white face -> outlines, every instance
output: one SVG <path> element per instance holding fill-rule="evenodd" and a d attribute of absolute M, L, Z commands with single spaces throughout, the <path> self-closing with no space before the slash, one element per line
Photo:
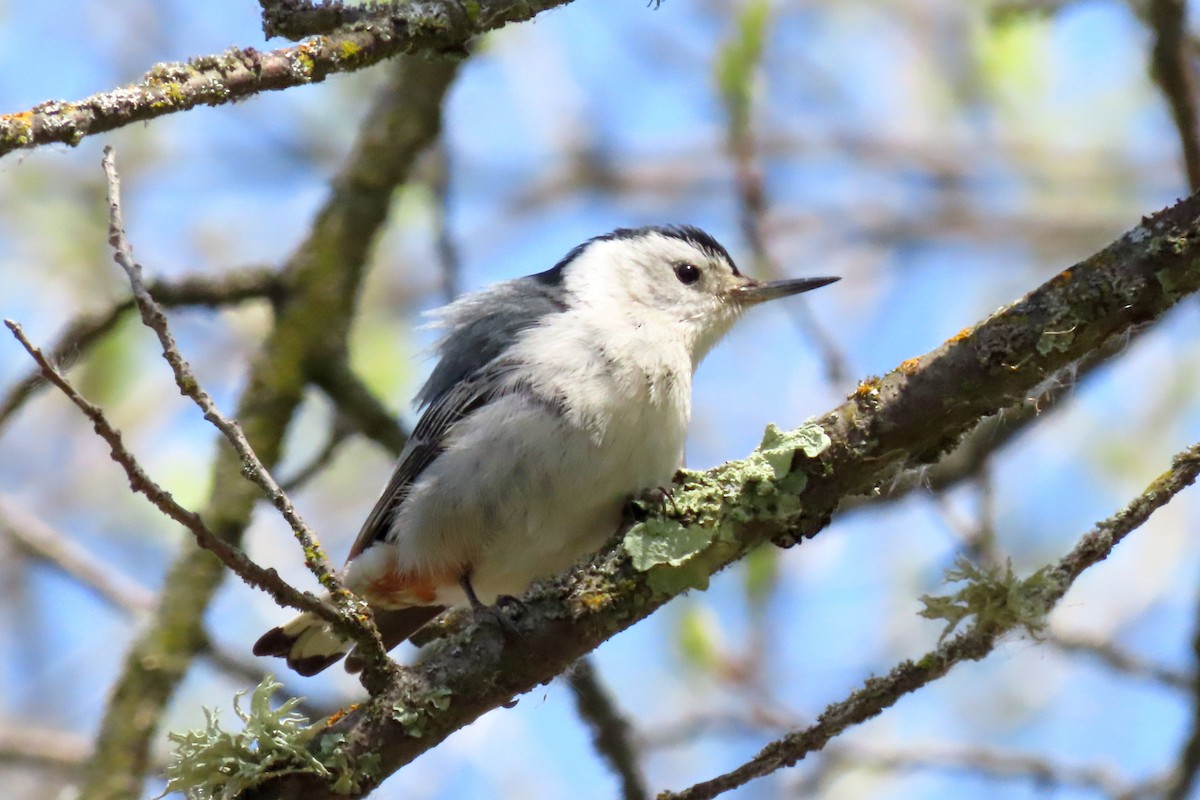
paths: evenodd
<path fill-rule="evenodd" d="M 739 273 L 731 262 L 719 252 L 692 241 L 656 232 L 650 232 L 635 237 L 599 239 L 591 243 L 583 253 L 568 265 L 566 282 L 577 298 L 627 321 L 668 329 L 685 343 L 695 364 L 726 334 L 746 306 L 737 291 L 756 283 Z"/>

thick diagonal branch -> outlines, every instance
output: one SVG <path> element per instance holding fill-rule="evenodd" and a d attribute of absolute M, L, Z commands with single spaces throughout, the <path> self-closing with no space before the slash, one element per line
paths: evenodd
<path fill-rule="evenodd" d="M 680 521 L 695 524 L 703 518 L 722 533 L 688 562 L 696 569 L 715 573 L 767 540 L 797 540 L 821 531 L 843 497 L 869 492 L 900 470 L 935 461 L 981 419 L 1021 399 L 1046 378 L 1108 342 L 1135 334 L 1200 285 L 1200 198 L 1190 198 L 1147 219 L 1123 238 L 928 354 L 862 386 L 844 404 L 817 420 L 833 442 L 816 460 L 797 452 L 788 481 L 796 486 L 799 471 L 808 479 L 795 504 L 782 502 L 747 515 L 744 499 L 762 497 L 762 484 L 750 481 L 739 463 L 714 468 L 676 490 L 710 498 Z M 346 735 L 346 755 L 351 763 L 376 762 L 379 770 L 361 778 L 360 796 L 387 776 L 482 714 L 549 680 L 609 637 L 648 616 L 683 589 L 666 590 L 636 569 L 621 546 L 615 546 L 566 576 L 527 595 L 523 611 L 512 623 L 520 632 L 520 646 L 505 647 L 498 637 L 466 633 L 448 641 L 391 691 L 344 718 L 337 727 Z M 330 786 L 316 774 L 295 774 L 266 784 L 253 794 L 257 798 L 335 798 Z M 420 737 L 411 735 L 411 713 L 421 713 Z M 449 697 L 449 704 L 430 705 L 429 697 Z"/>

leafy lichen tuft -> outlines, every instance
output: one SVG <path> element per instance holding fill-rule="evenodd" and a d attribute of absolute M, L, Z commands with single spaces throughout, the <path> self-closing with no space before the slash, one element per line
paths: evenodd
<path fill-rule="evenodd" d="M 442 687 L 432 689 L 416 698 L 412 704 L 395 704 L 390 710 L 391 718 L 402 726 L 406 734 L 414 738 L 419 738 L 424 735 L 426 722 L 432 710 L 443 711 L 449 707 L 452 696 L 450 690 Z"/>
<path fill-rule="evenodd" d="M 930 620 L 944 620 L 946 624 L 939 638 L 940 643 L 967 617 L 974 616 L 977 625 L 989 627 L 1002 631 L 1021 625 L 1031 637 L 1037 638 L 1044 628 L 1047 605 L 1045 601 L 1051 581 L 1050 567 L 1043 567 L 1023 580 L 1015 577 L 1009 561 L 1003 568 L 998 565 L 978 566 L 960 557 L 945 575 L 945 583 L 966 582 L 965 586 L 950 595 L 923 595 L 920 599 L 924 606 L 919 615 Z"/>
<path fill-rule="evenodd" d="M 242 710 L 239 701 L 244 693 L 238 693 L 233 700 L 234 713 L 244 724 L 242 731 L 232 732 L 220 728 L 217 712 L 205 709 L 206 727 L 182 733 L 169 732 L 168 737 L 175 745 L 174 755 L 166 770 L 167 783 L 164 794 L 180 791 L 193 800 L 232 800 L 245 791 L 268 780 L 291 773 L 310 772 L 330 779 L 335 791 L 350 792 L 356 789 L 360 777 L 368 775 L 367 764 L 350 765 L 335 734 L 328 734 L 322 738 L 316 751 L 310 750 L 310 745 L 323 726 L 310 724 L 307 718 L 293 711 L 300 698 L 289 699 L 276 709 L 271 706 L 271 697 L 283 685 L 269 675 L 252 691 L 248 710 Z"/>
<path fill-rule="evenodd" d="M 769 424 L 759 447 L 744 461 L 726 465 L 710 474 L 685 473 L 686 481 L 674 491 L 664 506 L 672 512 L 669 517 L 652 517 L 628 529 L 622 543 L 637 570 L 647 572 L 650 588 L 670 594 L 690 588 L 706 588 L 710 572 L 735 543 L 733 524 L 768 516 L 787 517 L 800 511 L 799 493 L 805 488 L 807 474 L 794 468 L 801 457 L 815 458 L 831 445 L 831 439 L 819 425 L 813 422 L 787 432 Z"/>

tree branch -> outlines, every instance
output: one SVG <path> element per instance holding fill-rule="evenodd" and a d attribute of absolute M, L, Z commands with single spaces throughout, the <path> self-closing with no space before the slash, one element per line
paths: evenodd
<path fill-rule="evenodd" d="M 42 352 L 27 339 L 21 326 L 11 320 L 4 320 L 5 324 L 42 370 L 43 375 L 63 392 L 91 421 L 96 432 L 109 446 L 112 459 L 125 470 L 132 491 L 145 495 L 160 511 L 192 532 L 200 547 L 212 553 L 250 585 L 268 592 L 278 603 L 314 613 L 334 624 L 343 625 L 340 616 L 310 593 L 301 593 L 286 583 L 272 570 L 267 570 L 254 563 L 238 548 L 218 537 L 204 522 L 199 515 L 182 506 L 165 490 L 149 477 L 123 443 L 121 433 L 110 424 L 100 408 L 86 400 L 62 374 L 49 363 Z"/>
<path fill-rule="evenodd" d="M 1188 54 L 1187 0 L 1150 0 L 1145 12 L 1147 21 L 1154 35 L 1154 43 L 1151 56 L 1151 71 L 1167 102 L 1178 132 L 1187 178 L 1191 191 L 1200 191 L 1200 133 L 1193 77 Z"/>
<path fill-rule="evenodd" d="M 822 530 L 843 496 L 868 493 L 900 470 L 935 460 L 984 417 L 1024 397 L 1045 378 L 1112 339 L 1129 337 L 1200 286 L 1200 198 L 1191 198 L 1149 218 L 1120 240 L 930 353 L 865 384 L 841 406 L 817 420 L 832 443 L 816 460 L 795 451 L 788 474 L 774 483 L 738 461 L 688 476 L 675 490 L 676 504 L 685 509 L 673 521 L 714 537 L 681 566 L 691 576 L 714 573 L 767 540 L 791 543 Z M 549 680 L 606 639 L 646 617 L 689 585 L 668 573 L 639 571 L 621 546 L 614 546 L 553 582 L 535 587 L 510 623 L 520 634 L 520 646 L 505 647 L 501 639 L 473 626 L 462 635 L 449 638 L 393 688 L 342 719 L 335 727 L 346 736 L 344 754 L 350 763 L 378 762 L 378 770 L 357 774 L 359 797 L 373 789 L 381 780 L 480 715 Z M 294 774 L 270 781 L 251 794 L 257 798 L 303 797 L 309 800 L 336 797 L 324 779 L 312 774 Z M 960 635 L 946 645 L 944 670 L 954 661 L 986 654 L 989 642 Z M 1097 545 L 1061 563 L 1063 590 L 1081 569 L 1108 551 Z M 918 680 L 938 665 L 909 665 L 897 679 Z M 419 737 L 412 732 L 413 714 L 420 720 Z"/>
<path fill-rule="evenodd" d="M 591 730 L 595 748 L 620 779 L 623 800 L 647 800 L 649 796 L 638 755 L 631 737 L 629 724 L 601 682 L 590 658 L 585 657 L 579 660 L 568 675 L 570 686 L 575 695 L 577 709 Z"/>
<path fill-rule="evenodd" d="M 408 435 L 392 413 L 371 391 L 354 372 L 350 367 L 348 354 L 316 353 L 307 367 L 310 379 L 331 399 L 340 414 L 362 434 L 382 446 L 397 458 L 407 442 Z"/>
<path fill-rule="evenodd" d="M 253 299 L 265 298 L 279 303 L 285 291 L 275 270 L 263 267 L 247 267 L 218 277 L 192 276 L 179 280 L 161 280 L 150 282 L 149 291 L 165 307 L 190 306 L 217 308 Z M 81 315 L 69 322 L 48 354 L 48 360 L 61 367 L 72 361 L 111 331 L 123 316 L 135 307 L 134 301 L 129 298 L 102 311 Z M 0 401 L 0 429 L 42 387 L 46 385 L 39 369 L 35 368 L 27 376 L 13 385 Z"/>
<path fill-rule="evenodd" d="M 566 4 L 572 0 L 473 0 L 469 4 L 453 0 L 435 0 L 421 3 L 388 3 L 330 34 L 318 36 L 302 44 L 263 53 L 253 48 L 232 48 L 220 54 L 197 57 L 186 62 L 157 64 L 134 85 L 71 102 L 49 101 L 22 112 L 0 116 L 0 157 L 17 149 L 56 143 L 76 145 L 85 137 L 203 105 L 218 105 L 244 99 L 257 93 L 319 82 L 332 74 L 359 70 L 404 53 L 462 54 L 471 38 L 509 23 L 528 20 L 545 10 Z"/>
<path fill-rule="evenodd" d="M 280 275 L 290 292 L 276 310 L 274 326 L 253 363 L 236 414 L 259 457 L 267 467 L 277 463 L 288 426 L 308 384 L 306 365 L 320 355 L 343 351 L 370 249 L 388 214 L 393 189 L 404 180 L 415 157 L 438 133 L 442 99 L 457 70 L 457 62 L 399 59 L 376 98 L 347 162 L 334 180 L 331 194 L 316 218 L 310 236 L 295 251 Z M 155 616 L 128 653 L 123 671 L 115 683 L 81 790 L 81 800 L 133 800 L 141 795 L 142 778 L 149 766 L 150 745 L 166 705 L 193 658 L 204 647 L 204 613 L 225 572 L 219 563 L 204 553 L 187 546 L 168 572 Z M 218 449 L 209 501 L 203 513 L 218 535 L 230 543 L 240 542 L 260 492 L 240 476 L 241 463 L 229 447 Z"/>
<path fill-rule="evenodd" d="M 107 565 L 101 566 L 97 558 L 82 547 L 27 511 L 19 508 L 7 497 L 0 495 L 0 530 L 20 549 L 54 565 L 113 606 L 131 615 L 146 614 L 154 605 L 154 596 L 150 591 L 127 577 L 115 572 Z"/>
<path fill-rule="evenodd" d="M 1083 635 L 1052 631 L 1046 636 L 1045 643 L 1066 653 L 1087 655 L 1097 659 L 1114 671 L 1137 678 L 1153 681 L 1175 690 L 1192 691 L 1195 682 L 1190 674 L 1146 661 L 1108 641 Z"/>
<path fill-rule="evenodd" d="M 937 746 L 890 749 L 858 746 L 827 748 L 824 753 L 826 761 L 815 778 L 819 780 L 827 775 L 831 768 L 848 767 L 870 770 L 930 770 L 955 771 L 984 776 L 994 780 L 1027 780 L 1043 790 L 1050 788 L 1083 788 L 1097 791 L 1109 798 L 1133 798 L 1138 787 L 1122 779 L 1105 766 L 1064 764 L 1036 754 L 958 746 Z M 806 779 L 801 786 L 790 789 L 794 796 L 817 796 L 814 780 Z"/>
<path fill-rule="evenodd" d="M 981 618 L 970 628 L 917 660 L 901 662 L 884 678 L 872 678 L 848 698 L 828 706 L 811 727 L 789 734 L 765 747 L 758 755 L 738 768 L 680 792 L 661 792 L 658 800 L 707 800 L 779 769 L 793 765 L 808 754 L 822 749 L 828 741 L 848 728 L 875 717 L 903 697 L 944 676 L 955 665 L 964 660 L 980 660 L 994 649 L 1002 636 L 1024 623 L 1015 618 L 999 622 Z M 1108 557 L 1117 544 L 1200 475 L 1200 442 L 1174 457 L 1171 469 L 1154 480 L 1144 493 L 1082 537 L 1073 549 L 1054 565 L 1029 598 L 1034 618 L 1042 618 L 1051 611 L 1083 571 Z"/>
<path fill-rule="evenodd" d="M 142 278 L 142 267 L 135 260 L 125 234 L 120 195 L 120 181 L 116 169 L 113 148 L 105 147 L 102 162 L 108 189 L 109 217 L 109 241 L 114 251 L 114 259 L 126 273 L 143 323 L 155 333 L 162 348 L 162 355 L 170 366 L 180 392 L 193 401 L 233 447 L 242 463 L 241 474 L 260 488 L 292 529 L 305 554 L 305 563 L 321 585 L 329 592 L 337 610 L 333 615 L 318 613 L 338 630 L 353 640 L 364 657 L 364 678 L 368 686 L 379 687 L 385 686 L 395 668 L 387 655 L 367 605 L 346 589 L 332 567 L 315 533 L 307 524 L 257 455 L 237 423 L 225 417 L 201 385 L 178 349 L 162 309 L 149 293 Z"/>

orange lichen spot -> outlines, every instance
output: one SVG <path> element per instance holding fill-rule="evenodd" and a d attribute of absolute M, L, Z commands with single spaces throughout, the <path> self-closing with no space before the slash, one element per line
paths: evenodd
<path fill-rule="evenodd" d="M 345 708 L 337 710 L 326 719 L 324 723 L 325 727 L 329 728 L 333 726 L 348 714 L 359 708 L 361 704 L 353 704 Z"/>
<path fill-rule="evenodd" d="M 579 599 L 579 603 L 590 611 L 597 611 L 602 609 L 610 604 L 610 598 L 606 595 L 599 593 L 591 593 L 583 595 Z"/>
<path fill-rule="evenodd" d="M 968 327 L 963 329 L 958 333 L 946 341 L 949 344 L 953 344 L 966 338 L 971 334 L 972 329 Z"/>
<path fill-rule="evenodd" d="M 881 382 L 878 377 L 870 377 L 859 383 L 854 392 L 855 396 L 861 399 L 870 398 L 877 394 Z"/>
<path fill-rule="evenodd" d="M 915 357 L 906 360 L 900 364 L 898 368 L 900 372 L 906 375 L 913 375 L 917 370 L 920 363 L 920 359 Z"/>
<path fill-rule="evenodd" d="M 1070 281 L 1072 273 L 1071 269 L 1068 269 L 1061 272 L 1057 277 L 1058 281 L 1066 282 Z"/>

